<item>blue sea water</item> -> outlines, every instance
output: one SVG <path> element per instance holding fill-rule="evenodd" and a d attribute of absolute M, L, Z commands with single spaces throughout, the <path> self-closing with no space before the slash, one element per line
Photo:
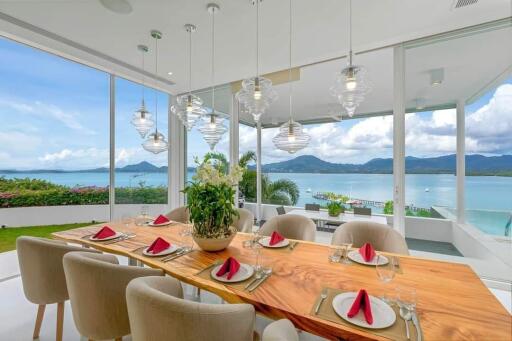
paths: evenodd
<path fill-rule="evenodd" d="M 297 206 L 302 206 L 306 203 L 313 202 L 323 202 L 312 198 L 314 193 L 327 191 L 345 194 L 353 198 L 380 201 L 392 200 L 393 178 L 392 174 L 315 174 L 293 173 L 269 173 L 270 180 L 275 180 L 285 178 L 293 181 L 299 186 L 300 196 Z M 467 218 L 469 222 L 481 227 L 484 232 L 502 235 L 509 215 L 512 211 L 512 177 L 467 176 L 465 181 L 466 207 L 469 211 Z M 427 208 L 434 206 L 456 207 L 456 177 L 448 174 L 407 174 L 406 179 L 406 204 Z M 109 182 L 108 173 L 40 173 L 0 174 L 8 178 L 17 178 L 24 177 L 49 180 L 54 183 L 69 186 L 108 186 Z M 118 172 L 115 177 L 116 186 L 122 187 L 137 186 L 141 182 L 148 186 L 167 186 L 167 173 L 124 173 Z M 480 211 L 501 211 L 495 214 Z M 191 178 L 193 173 L 189 172 L 187 178 Z M 373 208 L 377 213 L 382 209 Z"/>

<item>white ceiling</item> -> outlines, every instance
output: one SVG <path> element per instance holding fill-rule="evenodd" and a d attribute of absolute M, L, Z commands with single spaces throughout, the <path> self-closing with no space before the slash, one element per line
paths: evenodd
<path fill-rule="evenodd" d="M 201 89 L 210 86 L 211 62 L 210 58 L 211 40 L 210 16 L 206 10 L 207 0 L 129 0 L 133 7 L 132 14 L 122 15 L 108 11 L 96 0 L 20 0 L 0 2 L 0 12 L 86 47 L 86 52 L 54 43 L 49 39 L 17 27 L 0 16 L 0 34 L 32 44 L 100 68 L 106 69 L 131 79 L 139 78 L 136 68 L 140 67 L 140 55 L 135 47 L 142 43 L 154 47 L 148 32 L 152 29 L 159 29 L 164 33 L 160 48 L 159 77 L 173 81 L 175 85 L 162 82 L 154 84 L 174 94 L 186 92 L 188 83 L 188 60 L 187 37 L 182 25 L 192 23 L 198 26 L 193 43 L 193 89 Z M 508 17 L 511 13 L 511 0 L 481 0 L 474 5 L 459 9 L 452 9 L 453 0 L 355 0 L 353 4 L 354 51 L 363 51 L 392 45 L 397 43 Z M 475 41 L 458 40 L 415 48 L 407 51 L 407 90 L 408 101 L 418 96 L 426 97 L 433 104 L 440 104 L 477 91 L 511 64 L 510 45 L 510 29 L 504 29 L 494 35 Z M 294 12 L 293 65 L 303 65 L 345 55 L 348 49 L 347 0 L 293 0 Z M 248 0 L 218 0 L 221 10 L 216 19 L 216 84 L 222 84 L 252 76 L 255 72 L 255 10 Z M 299 118 L 320 119 L 336 114 L 338 110 L 327 90 L 334 80 L 334 72 L 345 66 L 345 59 L 301 68 L 301 81 L 294 82 L 294 104 Z M 288 0 L 264 0 L 260 6 L 260 62 L 261 74 L 288 68 Z M 392 49 L 388 48 L 356 56 L 356 63 L 366 65 L 374 83 L 374 90 L 361 108 L 361 112 L 370 113 L 390 110 L 392 101 Z M 281 99 L 271 107 L 266 124 L 270 124 L 286 118 L 288 114 L 288 85 L 275 86 Z M 437 89 L 429 89 L 425 71 L 437 67 L 446 68 L 445 74 L 446 82 Z M 148 58 L 147 66 L 153 72 L 153 58 Z M 104 62 L 101 56 L 107 56 L 113 59 Z M 117 68 L 115 61 L 121 62 L 124 66 Z M 94 55 L 88 49 L 99 52 L 100 56 Z M 125 66 L 132 66 L 128 72 Z M 483 73 L 488 79 L 481 79 Z"/>

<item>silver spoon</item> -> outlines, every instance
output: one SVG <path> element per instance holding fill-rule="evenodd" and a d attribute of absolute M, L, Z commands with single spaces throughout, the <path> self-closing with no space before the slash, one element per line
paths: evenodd
<path fill-rule="evenodd" d="M 412 319 L 412 316 L 410 311 L 406 308 L 401 306 L 400 309 L 400 316 L 404 319 L 406 327 L 406 335 L 408 340 L 410 340 L 410 333 L 408 321 Z"/>

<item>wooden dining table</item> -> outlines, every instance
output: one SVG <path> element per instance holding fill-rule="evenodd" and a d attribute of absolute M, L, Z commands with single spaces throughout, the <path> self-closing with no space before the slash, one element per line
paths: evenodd
<path fill-rule="evenodd" d="M 251 238 L 250 234 L 238 233 L 228 248 L 219 252 L 206 252 L 199 249 L 168 262 L 145 256 L 136 251 L 149 244 L 158 237 L 162 237 L 172 243 L 181 244 L 184 238 L 179 233 L 183 224 L 175 223 L 165 227 L 155 227 L 128 225 L 118 222 L 111 222 L 107 225 L 118 231 L 136 234 L 133 238 L 110 244 L 102 242 L 93 242 L 83 237 L 99 230 L 102 225 L 95 225 L 53 233 L 54 238 L 91 247 L 104 252 L 130 257 L 147 266 L 161 269 L 167 274 L 181 281 L 216 294 L 229 303 L 251 303 L 258 313 L 273 319 L 288 318 L 299 329 L 333 340 L 387 340 L 369 330 L 349 325 L 332 322 L 315 315 L 312 310 L 322 289 L 326 287 L 354 292 L 364 287 L 370 295 L 378 296 L 391 291 L 397 286 L 415 289 L 417 294 L 417 312 L 425 340 L 511 340 L 511 316 L 494 296 L 470 267 L 463 264 L 399 255 L 401 271 L 390 283 L 385 284 L 379 280 L 375 268 L 354 263 L 349 265 L 328 262 L 328 245 L 302 241 L 293 249 L 261 249 L 261 265 L 273 267 L 273 274 L 255 290 L 251 292 L 198 275 L 198 271 L 218 260 L 223 260 L 231 256 L 244 263 L 253 264 L 256 258 L 252 249 L 243 247 L 243 242 Z"/>

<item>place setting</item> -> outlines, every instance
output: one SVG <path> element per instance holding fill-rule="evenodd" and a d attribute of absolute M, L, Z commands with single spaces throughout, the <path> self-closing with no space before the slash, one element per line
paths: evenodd
<path fill-rule="evenodd" d="M 385 301 L 378 297 L 371 295 L 367 290 L 363 289 L 356 291 L 345 291 L 341 289 L 328 288 L 324 288 L 317 299 L 312 309 L 311 314 L 329 321 L 349 326 L 353 326 L 380 336 L 395 340 L 403 340 L 422 341 L 421 330 L 415 309 L 416 305 L 416 300 L 415 296 L 409 294 L 412 290 L 401 288 L 396 291 L 402 294 L 397 294 L 397 301 L 389 302 Z"/>
<path fill-rule="evenodd" d="M 146 257 L 157 258 L 162 262 L 167 262 L 175 259 L 185 255 L 193 251 L 193 247 L 188 243 L 184 242 L 181 246 L 172 243 L 168 241 L 161 237 L 157 237 L 149 246 L 140 247 L 132 251 L 138 254 Z"/>
<path fill-rule="evenodd" d="M 171 220 L 164 215 L 161 214 L 151 221 L 150 220 L 147 224 L 147 226 L 154 227 L 165 227 L 176 223 L 176 222 Z"/>
<path fill-rule="evenodd" d="M 111 244 L 130 239 L 136 237 L 136 234 L 126 232 L 116 231 L 107 225 L 105 225 L 100 229 L 96 232 L 83 236 L 82 239 L 87 240 L 94 242 L 100 242 L 105 245 Z"/>
<path fill-rule="evenodd" d="M 244 247 L 250 247 L 250 244 L 256 243 L 260 245 L 265 248 L 271 249 L 293 251 L 298 244 L 298 241 L 292 241 L 282 236 L 278 231 L 273 231 L 271 236 L 262 236 L 257 233 L 256 232 L 253 238 L 249 240 L 244 242 Z"/>

